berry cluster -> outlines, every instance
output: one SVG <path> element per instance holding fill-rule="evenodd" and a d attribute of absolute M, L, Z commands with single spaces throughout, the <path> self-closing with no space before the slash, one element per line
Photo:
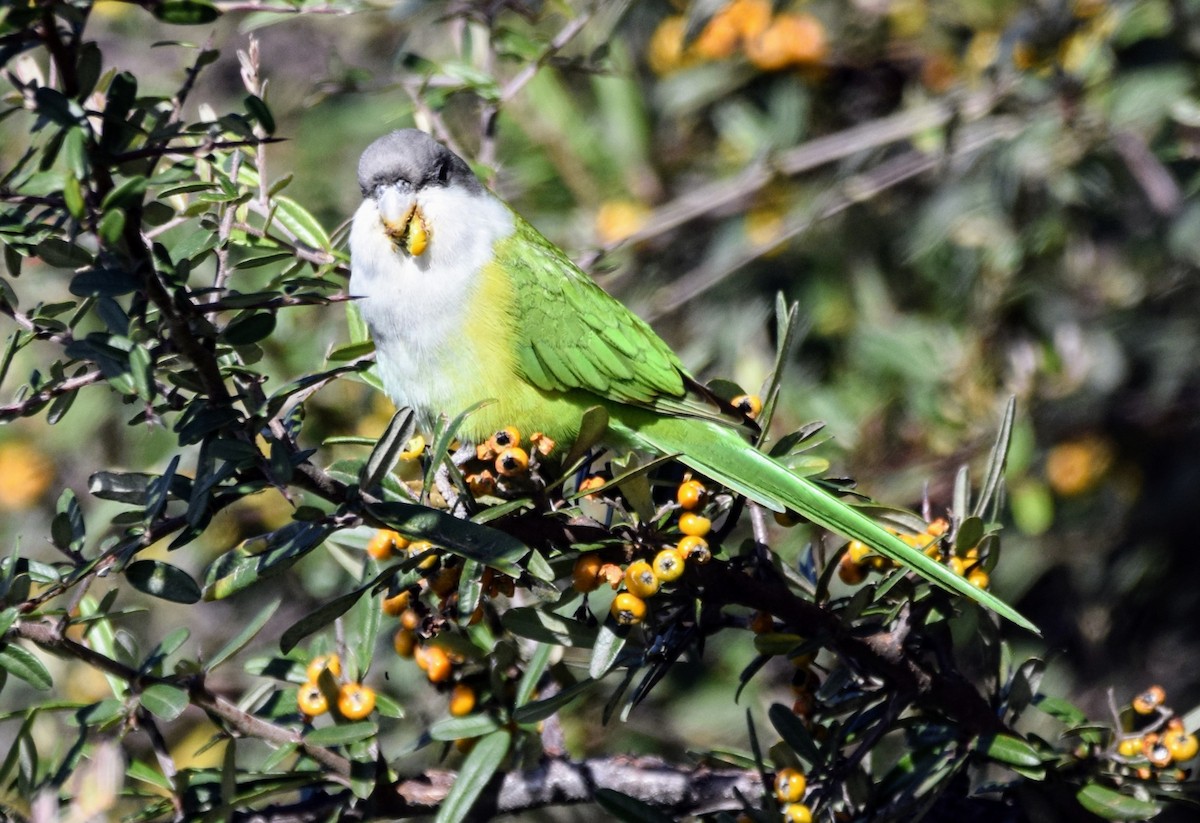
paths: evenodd
<path fill-rule="evenodd" d="M 341 680 L 342 671 L 341 660 L 337 654 L 314 657 L 306 667 L 306 682 L 301 685 L 297 693 L 297 706 L 306 718 L 311 719 L 330 711 L 331 697 L 339 715 L 348 720 L 359 720 L 369 715 L 375 709 L 376 697 L 374 690 L 358 682 Z M 337 691 L 332 695 L 327 683 L 322 683 L 322 675 L 327 671 Z"/>
<path fill-rule="evenodd" d="M 615 590 L 625 587 L 612 601 L 610 612 L 617 624 L 625 626 L 641 623 L 648 612 L 647 600 L 657 594 L 662 587 L 676 582 L 684 573 L 687 563 L 705 564 L 711 560 L 712 552 L 705 537 L 711 531 L 712 521 L 702 511 L 709 494 L 701 481 L 688 478 L 677 487 L 676 500 L 681 511 L 677 525 L 681 536 L 675 544 L 662 547 L 654 555 L 631 560 L 623 569 L 619 563 L 606 559 L 600 551 L 586 552 L 577 559 L 572 572 L 572 582 L 576 591 L 588 593 L 607 583 Z M 594 477 L 580 484 L 581 491 L 597 487 Z"/>
<path fill-rule="evenodd" d="M 986 551 L 981 550 L 982 543 L 963 550 L 954 548 L 948 539 L 949 524 L 944 518 L 938 518 L 927 525 L 920 533 L 903 533 L 888 529 L 906 544 L 945 564 L 956 574 L 965 578 L 976 587 L 986 589 L 990 582 L 988 556 Z M 861 541 L 855 540 L 849 543 L 839 562 L 838 571 L 839 578 L 849 585 L 856 585 L 863 582 L 870 571 L 885 571 L 895 566 L 890 560 L 877 553 Z"/>
<path fill-rule="evenodd" d="M 1132 770 L 1141 781 L 1160 776 L 1182 780 L 1187 776 L 1182 770 L 1164 771 L 1169 768 L 1193 759 L 1200 751 L 1200 740 L 1195 733 L 1189 733 L 1184 725 L 1183 719 L 1167 706 L 1165 690 L 1161 686 L 1152 685 L 1134 697 L 1121 716 L 1129 722 L 1121 724 L 1127 730 L 1115 737 L 1112 758 L 1123 767 Z"/>

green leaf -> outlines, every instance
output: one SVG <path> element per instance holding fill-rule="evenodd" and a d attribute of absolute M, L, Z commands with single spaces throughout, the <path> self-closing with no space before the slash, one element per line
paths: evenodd
<path fill-rule="evenodd" d="M 1070 727 L 1080 726 L 1088 722 L 1087 715 L 1080 709 L 1065 699 L 1038 693 L 1031 702 L 1033 706 Z"/>
<path fill-rule="evenodd" d="M 547 718 L 588 690 L 596 683 L 589 678 L 580 681 L 559 691 L 553 695 L 544 699 L 525 704 L 514 710 L 513 715 L 513 720 L 518 723 L 534 723 Z"/>
<path fill-rule="evenodd" d="M 277 598 L 260 610 L 239 633 L 223 645 L 219 651 L 215 653 L 205 666 L 205 670 L 210 672 L 239 651 L 257 634 L 273 615 L 282 601 Z"/>
<path fill-rule="evenodd" d="M 163 720 L 170 721 L 178 717 L 189 704 L 188 694 L 183 690 L 167 684 L 160 683 L 149 686 L 140 695 L 140 704 L 157 717 Z"/>
<path fill-rule="evenodd" d="M 530 700 L 547 667 L 556 648 L 556 644 L 546 643 L 537 643 L 528 663 L 525 667 L 518 685 L 514 699 L 514 705 L 519 708 L 527 704 Z"/>
<path fill-rule="evenodd" d="M 597 788 L 594 793 L 594 798 L 597 804 L 616 819 L 630 823 L 671 823 L 673 819 L 643 801 L 609 788 Z"/>
<path fill-rule="evenodd" d="M 768 711 L 768 718 L 785 743 L 803 760 L 811 767 L 821 761 L 820 751 L 804 724 L 789 707 L 776 703 L 771 706 Z"/>
<path fill-rule="evenodd" d="M 973 514 L 979 517 L 983 517 L 1003 482 L 1008 451 L 1010 447 L 1015 417 L 1016 403 L 1015 395 L 1009 397 L 997 435 L 984 472 L 984 479 Z"/>
<path fill-rule="evenodd" d="M 1034 768 L 1042 766 L 1043 760 L 1036 749 L 1021 738 L 1005 734 L 991 734 L 979 737 L 974 748 L 985 756 L 1000 763 L 1027 768 Z"/>
<path fill-rule="evenodd" d="M 107 211 L 123 208 L 135 203 L 140 203 L 143 195 L 148 187 L 148 179 L 142 176 L 133 176 L 125 180 L 108 192 L 101 204 L 101 211 Z"/>
<path fill-rule="evenodd" d="M 322 522 L 298 522 L 290 524 L 270 534 L 245 541 L 238 547 L 220 556 L 210 565 L 205 577 L 204 599 L 216 600 L 228 597 L 260 581 L 281 573 L 322 543 L 333 529 L 329 524 Z"/>
<path fill-rule="evenodd" d="M 479 737 L 491 733 L 500 727 L 499 722 L 493 717 L 487 714 L 478 713 L 461 717 L 447 717 L 436 722 L 429 728 L 428 733 L 433 740 L 444 741 L 451 741 Z"/>
<path fill-rule="evenodd" d="M 625 644 L 625 637 L 623 633 L 618 634 L 611 616 L 600 627 L 596 637 L 591 658 L 589 662 L 589 675 L 594 679 L 599 680 L 611 670 Z"/>
<path fill-rule="evenodd" d="M 597 630 L 581 621 L 534 607 L 511 607 L 501 617 L 501 622 L 505 629 L 518 636 L 542 643 L 560 646 L 590 647 L 594 644 Z"/>
<path fill-rule="evenodd" d="M 480 739 L 463 762 L 453 785 L 438 810 L 434 823 L 460 823 L 467 818 L 473 805 L 507 755 L 512 735 L 506 730 L 500 729 Z"/>
<path fill-rule="evenodd" d="M 404 451 L 416 428 L 415 414 L 411 408 L 405 407 L 397 411 L 380 437 L 363 467 L 359 480 L 361 488 L 369 490 L 375 487 L 382 477 L 390 472 L 397 462 L 400 453 Z"/>
<path fill-rule="evenodd" d="M 34 655 L 16 644 L 11 643 L 0 649 L 0 668 L 25 681 L 35 688 L 43 691 L 51 689 L 53 681 L 47 669 Z"/>
<path fill-rule="evenodd" d="M 233 346 L 242 346 L 254 344 L 266 338 L 274 331 L 276 324 L 275 314 L 270 312 L 244 312 L 234 317 L 221 333 L 221 340 Z"/>
<path fill-rule="evenodd" d="M 358 722 L 338 724 L 311 731 L 304 735 L 305 741 L 313 745 L 322 746 L 334 746 L 347 744 L 370 738 L 377 733 L 377 725 L 371 721 L 358 721 Z"/>
<path fill-rule="evenodd" d="M 384 576 L 391 573 L 386 570 L 368 583 L 325 603 L 317 609 L 301 618 L 286 629 L 281 636 L 279 641 L 281 652 L 287 654 L 304 638 L 324 627 L 351 609 L 360 598 Z"/>
<path fill-rule="evenodd" d="M 256 120 L 260 123 L 267 134 L 271 134 L 275 131 L 276 125 L 273 117 L 266 103 L 259 97 L 255 95 L 249 95 L 244 98 L 244 102 L 247 112 Z"/>
<path fill-rule="evenodd" d="M 367 511 L 393 529 L 411 538 L 426 540 L 464 558 L 475 560 L 513 577 L 520 577 L 521 569 L 517 562 L 530 550 L 519 541 L 499 531 L 456 518 L 443 512 L 415 504 L 399 502 L 387 502 L 368 505 Z"/>
<path fill-rule="evenodd" d="M 210 23 L 220 17 L 220 11 L 211 4 L 197 0 L 163 0 L 165 1 L 150 7 L 155 17 L 167 23 L 178 25 L 197 25 Z"/>
<path fill-rule="evenodd" d="M 140 560 L 129 565 L 125 571 L 125 576 L 133 587 L 149 595 L 169 601 L 188 604 L 198 602 L 201 597 L 201 592 L 195 581 L 187 573 L 175 566 L 161 561 L 151 560 Z"/>
<path fill-rule="evenodd" d="M 136 291 L 141 284 L 139 278 L 124 269 L 93 267 L 81 271 L 72 278 L 69 289 L 72 294 L 78 296 L 100 296 L 115 297 Z"/>
<path fill-rule="evenodd" d="M 1156 816 L 1161 810 L 1161 804 L 1133 797 L 1097 783 L 1091 782 L 1082 787 L 1076 794 L 1076 798 L 1084 809 L 1107 820 L 1120 821 L 1144 820 Z"/>

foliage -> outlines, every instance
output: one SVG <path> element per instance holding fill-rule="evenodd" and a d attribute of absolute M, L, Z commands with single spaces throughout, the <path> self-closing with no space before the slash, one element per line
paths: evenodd
<path fill-rule="evenodd" d="M 1084 712 L 1044 680 L 1048 655 L 979 609 L 894 568 L 867 547 L 780 522 L 712 483 L 698 490 L 672 461 L 590 453 L 604 421 L 586 420 L 582 444 L 552 444 L 523 431 L 475 450 L 454 442 L 459 419 L 417 434 L 409 412 L 381 406 L 364 329 L 342 323 L 353 154 L 401 117 L 434 131 L 564 248 L 592 247 L 583 261 L 667 334 L 721 395 L 761 392 L 762 447 L 805 475 L 826 475 L 835 455 L 872 471 L 871 487 L 921 502 L 920 512 L 858 500 L 867 512 L 968 579 L 1014 599 L 1062 644 L 1079 598 L 1036 588 L 1052 558 L 1141 512 L 1125 427 L 1104 425 L 1104 412 L 1169 432 L 1179 404 L 1196 404 L 1196 265 L 1194 20 L 1191 3 L 845 3 L 607 4 L 412 4 L 384 15 L 361 4 L 50 0 L 0 11 L 0 55 L 5 68 L 0 209 L 6 344 L 0 359 L 0 501 L 12 550 L 0 563 L 1 806 L 14 819 L 390 818 L 432 814 L 453 821 L 584 803 L 600 819 L 900 819 L 931 813 L 988 818 L 1139 820 L 1193 805 L 1196 711 L 1179 714 L 1145 682 Z M 271 38 L 294 38 L 279 61 L 315 59 L 297 45 L 334 27 L 359 58 L 303 72 L 304 102 L 273 103 Z M 1190 490 L 1176 454 L 1146 485 Z M 1134 392 L 1121 382 L 1130 363 L 1154 362 Z M 791 767 L 807 779 L 778 789 L 771 775 Z M 843 453 L 809 417 L 828 415 Z M 627 571 L 642 559 L 657 569 L 649 583 Z M 221 47 L 174 40 L 217 31 Z M 317 179 L 336 165 L 336 198 Z M 852 496 L 850 480 L 826 477 L 828 487 Z M 156 66 L 133 55 L 156 40 Z M 403 45 L 367 28 L 414 35 Z"/>

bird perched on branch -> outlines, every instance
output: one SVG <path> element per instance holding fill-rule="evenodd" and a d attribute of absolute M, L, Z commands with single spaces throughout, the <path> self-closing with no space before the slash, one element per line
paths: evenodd
<path fill-rule="evenodd" d="M 404 128 L 377 139 L 362 153 L 357 178 L 364 199 L 353 219 L 350 241 L 352 264 L 350 291 L 376 345 L 378 374 L 394 403 L 414 409 L 419 423 L 429 431 L 439 414 L 455 415 L 485 400 L 493 401 L 469 414 L 457 435 L 477 444 L 507 425 L 544 433 L 560 443 L 574 440 L 586 411 L 597 406 L 607 413 L 610 443 L 675 456 L 690 468 L 774 511 L 791 510 L 838 534 L 858 540 L 942 586 L 977 601 L 1021 625 L 1033 627 L 1006 604 L 900 540 L 854 508 L 757 450 L 650 327 L 598 286 L 561 251 L 482 184 L 464 160 L 422 131 Z"/>

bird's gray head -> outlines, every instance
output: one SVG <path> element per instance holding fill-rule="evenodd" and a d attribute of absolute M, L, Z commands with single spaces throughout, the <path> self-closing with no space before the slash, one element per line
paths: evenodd
<path fill-rule="evenodd" d="M 428 187 L 461 186 L 474 193 L 482 192 L 483 187 L 464 160 L 428 135 L 418 129 L 400 129 L 392 132 L 376 140 L 363 152 L 358 165 L 358 181 L 364 197 L 372 196 L 383 186 L 394 186 L 416 192 Z"/>

